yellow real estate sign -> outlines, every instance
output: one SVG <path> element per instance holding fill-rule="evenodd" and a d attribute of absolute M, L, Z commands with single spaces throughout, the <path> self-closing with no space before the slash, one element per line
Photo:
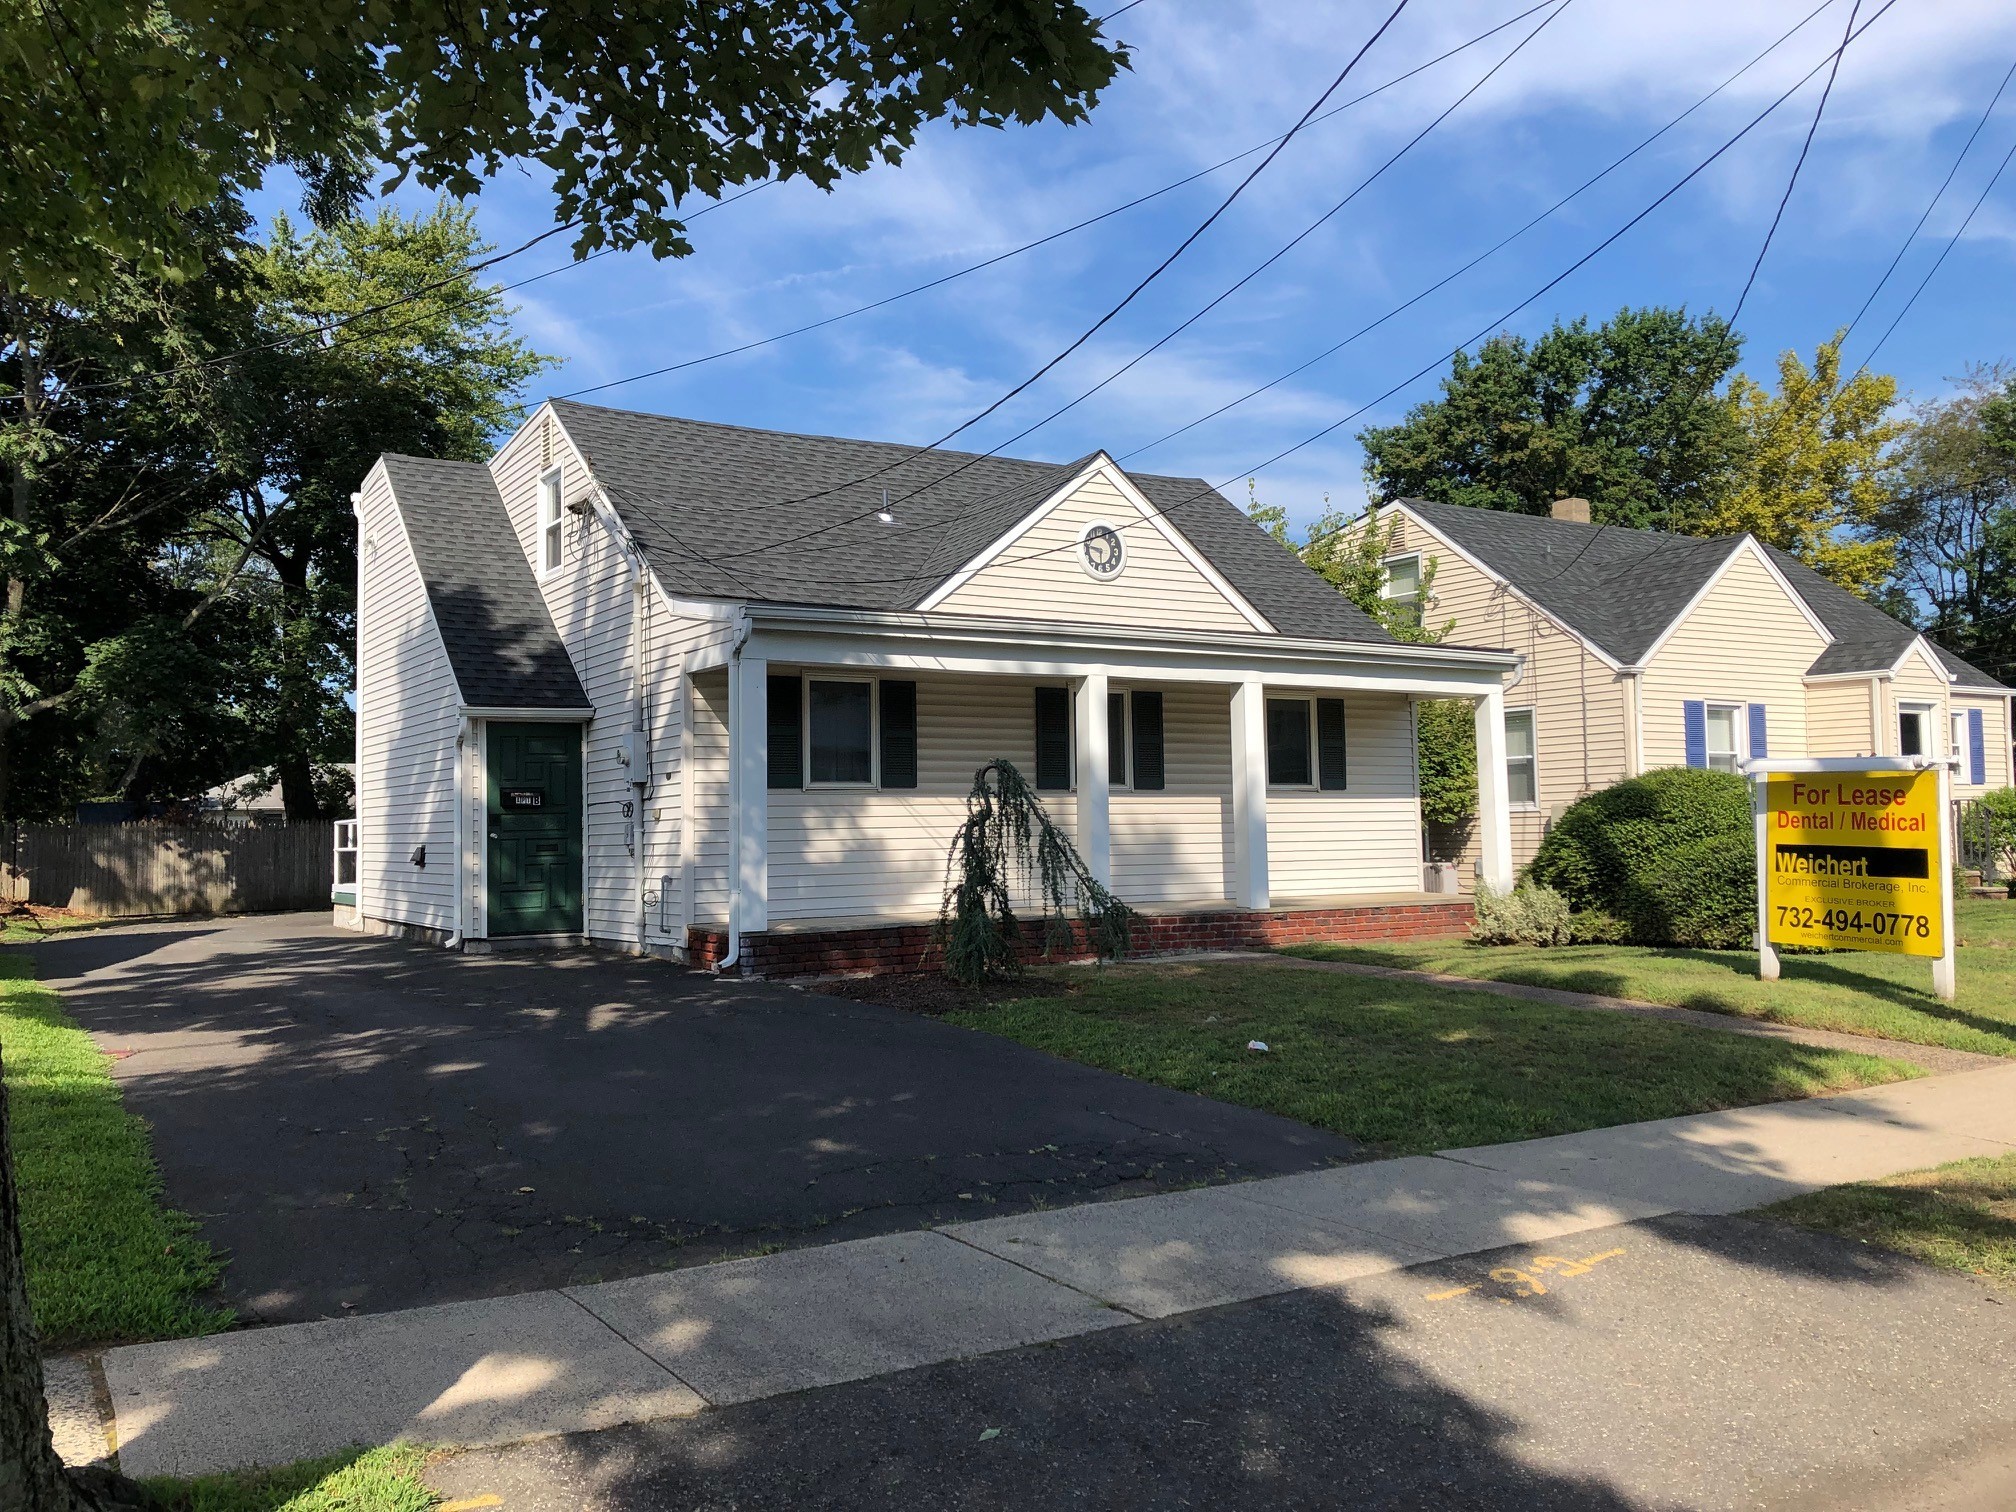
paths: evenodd
<path fill-rule="evenodd" d="M 1927 771 L 1773 774 L 1766 776 L 1765 854 L 1762 859 L 1767 937 L 1771 943 L 1940 957 L 1945 953 L 1947 879 L 1940 875 L 1940 814 L 1938 772 Z"/>

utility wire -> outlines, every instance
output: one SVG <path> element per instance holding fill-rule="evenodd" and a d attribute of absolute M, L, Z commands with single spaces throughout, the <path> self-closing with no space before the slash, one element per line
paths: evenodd
<path fill-rule="evenodd" d="M 1454 350 L 1465 350 L 1480 342 L 1608 249 L 1713 165 L 1800 90 L 1826 64 L 1825 59 L 1789 87 L 1700 162 L 1578 259 L 1483 327 Z M 1214 495 L 1240 478 L 1251 476 L 1317 443 L 1440 367 L 1447 356 L 1439 356 L 1361 406 L 1253 466 L 1242 468 L 1217 484 L 1209 484 L 1179 500 L 1151 511 L 1152 517 L 1165 518 L 1189 504 Z M 834 587 L 898 584 L 913 581 L 913 576 L 849 579 L 808 577 L 799 573 L 796 580 Z M 1849 42 L 1865 34 L 1898 0 L 1885 0 L 1870 19 L 1849 35 Z M 1065 543 L 1006 560 L 1018 562 L 1076 549 L 1075 543 Z M 1121 522 L 1115 529 L 1124 530 L 1151 520 Z"/>
<path fill-rule="evenodd" d="M 1229 401 L 1209 413 L 1119 455 L 1122 461 L 1155 449 L 1294 378 L 1340 352 L 1505 249 L 1684 122 L 1762 62 L 1837 0 L 1822 0 L 1819 5 L 1704 96 L 1532 218 L 1483 251 L 1406 300 L 1291 369 Z"/>
<path fill-rule="evenodd" d="M 1735 327 L 1775 238 L 1826 110 L 1844 53 L 1856 33 L 1855 25 L 1862 0 L 1855 0 L 1840 44 L 1833 52 L 1828 74 L 1802 145 L 1766 233 L 1731 315 L 1724 322 L 1721 345 L 1726 347 L 1735 335 Z M 1606 520 L 1589 537 L 1566 565 L 1534 587 L 1555 582 L 1573 570 L 1610 528 Z M 1681 537 L 1670 537 L 1655 543 L 1630 570 L 1634 570 L 1669 546 L 1671 540 Z M 1709 368 L 1703 367 L 1703 381 L 1687 399 L 1686 410 L 1698 403 L 1712 380 L 1707 378 Z"/>
<path fill-rule="evenodd" d="M 1327 210 L 1279 248 L 1181 322 L 1102 379 L 1041 418 L 982 453 L 969 455 L 948 471 L 913 488 L 879 506 L 780 539 L 716 557 L 716 562 L 778 550 L 846 527 L 893 508 L 939 486 L 1039 430 L 1108 386 L 1203 318 L 1276 263 L 1336 215 L 1440 125 L 1567 8 L 1574 0 L 1558 0 L 1553 10 L 1453 102 Z"/>
<path fill-rule="evenodd" d="M 2002 160 L 1961 223 L 1905 303 L 1859 366 L 1857 373 L 1867 369 L 1940 269 L 1947 257 L 1958 243 L 2016 155 L 2015 144 Z"/>
<path fill-rule="evenodd" d="M 1053 357 L 992 402 L 933 441 L 905 451 L 902 456 L 861 476 L 808 493 L 751 507 L 761 508 L 782 507 L 810 502 L 873 480 L 941 447 L 1018 396 L 1067 359 L 1122 312 L 1214 224 L 1308 124 L 1411 2 L 1401 0 L 1297 121 L 1203 221 L 1192 230 L 1118 301 Z"/>
<path fill-rule="evenodd" d="M 1843 339 L 1852 334 L 1896 270 L 1951 184 L 2016 73 L 2016 62 L 2012 62 L 2011 68 L 2005 73 L 1991 99 L 1974 126 L 1943 180 L 1881 276 L 1843 332 Z"/>
<path fill-rule="evenodd" d="M 781 332 L 635 374 L 565 392 L 554 397 L 575 398 L 641 382 L 755 350 L 871 312 L 947 284 L 1019 256 L 1162 197 L 1285 140 L 1285 134 L 1274 137 L 1108 209 L 1003 252 L 884 297 Z M 1557 2 L 1553 0 L 1540 1 L 1493 27 L 1356 96 L 1317 114 L 1307 124 L 1318 125 L 1477 45 Z"/>

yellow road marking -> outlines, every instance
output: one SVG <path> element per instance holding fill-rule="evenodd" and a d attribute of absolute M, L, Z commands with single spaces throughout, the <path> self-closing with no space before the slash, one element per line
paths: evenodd
<path fill-rule="evenodd" d="M 1584 1275 L 1602 1262 L 1623 1256 L 1626 1252 L 1622 1247 L 1575 1259 L 1549 1255 L 1535 1255 L 1524 1267 L 1502 1266 L 1489 1271 L 1489 1280 L 1510 1289 L 1510 1296 L 1499 1296 L 1495 1300 L 1508 1303 L 1512 1299 L 1547 1295 L 1549 1288 L 1547 1277 L 1555 1282 Z M 1427 1293 L 1424 1299 L 1431 1302 L 1450 1300 L 1477 1291 L 1481 1282 Z"/>
<path fill-rule="evenodd" d="M 436 1508 L 436 1512 L 477 1512 L 481 1509 L 497 1508 L 503 1505 L 502 1497 L 492 1492 L 443 1504 Z"/>
<path fill-rule="evenodd" d="M 1476 1285 L 1466 1285 L 1451 1289 L 1427 1294 L 1426 1300 L 1433 1301 L 1449 1300 L 1476 1290 Z"/>

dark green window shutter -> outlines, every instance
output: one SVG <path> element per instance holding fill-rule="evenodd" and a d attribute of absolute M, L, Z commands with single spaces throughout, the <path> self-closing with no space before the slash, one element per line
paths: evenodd
<path fill-rule="evenodd" d="M 1134 742 L 1133 746 L 1134 788 L 1139 791 L 1161 791 L 1165 785 L 1163 695 L 1158 691 L 1136 691 L 1132 693 Z"/>
<path fill-rule="evenodd" d="M 1061 687 L 1036 687 L 1034 691 L 1035 730 L 1035 787 L 1040 791 L 1066 791 L 1071 788 L 1071 762 L 1070 691 Z"/>
<path fill-rule="evenodd" d="M 800 789 L 803 785 L 802 693 L 800 676 L 772 675 L 767 678 L 767 719 L 768 787 L 774 789 Z"/>
<path fill-rule="evenodd" d="M 1326 791 L 1341 791 L 1347 787 L 1347 753 L 1345 707 L 1343 700 L 1318 698 L 1316 710 L 1319 788 Z"/>
<path fill-rule="evenodd" d="M 915 789 L 918 783 L 917 685 L 913 680 L 880 682 L 880 717 L 881 787 L 885 789 Z"/>
<path fill-rule="evenodd" d="M 1110 787 L 1122 787 L 1126 785 L 1128 772 L 1126 742 L 1127 735 L 1126 694 L 1115 692 L 1108 695 L 1108 778 Z"/>

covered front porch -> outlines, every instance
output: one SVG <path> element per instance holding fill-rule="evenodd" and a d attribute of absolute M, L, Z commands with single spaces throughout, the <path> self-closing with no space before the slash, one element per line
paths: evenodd
<path fill-rule="evenodd" d="M 1250 948 L 1300 939 L 1455 932 L 1467 917 L 1467 901 L 1425 891 L 1414 708 L 1424 698 L 1463 698 L 1475 706 L 1480 755 L 1480 837 L 1485 879 L 1509 886 L 1511 868 L 1503 757 L 1503 685 L 1517 658 L 1497 651 L 1040 625 L 937 614 L 885 615 L 753 609 L 736 637 L 690 659 L 683 675 L 688 770 L 676 874 L 665 875 L 661 898 L 681 905 L 660 915 L 694 962 L 783 975 L 924 965 L 954 836 L 977 768 L 998 757 L 1016 763 L 1099 879 L 1144 916 L 1143 950 Z"/>

